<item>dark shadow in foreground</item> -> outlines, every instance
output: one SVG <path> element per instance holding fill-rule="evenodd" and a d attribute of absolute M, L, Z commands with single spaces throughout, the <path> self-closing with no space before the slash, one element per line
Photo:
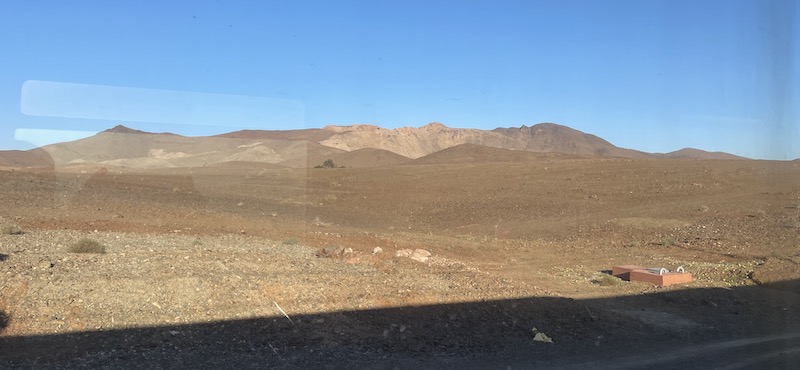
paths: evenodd
<path fill-rule="evenodd" d="M 0 363 L 8 367 L 35 368 L 47 367 L 70 368 L 410 368 L 638 368 L 656 365 L 660 368 L 706 368 L 732 364 L 745 368 L 791 368 L 800 357 L 800 302 L 797 292 L 756 286 L 727 289 L 672 289 L 650 294 L 610 298 L 582 300 L 553 297 L 535 297 L 490 301 L 349 311 L 320 314 L 281 316 L 204 323 L 95 331 L 40 336 L 0 337 Z M 553 343 L 535 342 L 533 327 L 553 339 Z"/>
<path fill-rule="evenodd" d="M 10 321 L 9 317 L 5 311 L 0 310 L 0 334 L 2 334 L 5 329 L 8 325 Z"/>

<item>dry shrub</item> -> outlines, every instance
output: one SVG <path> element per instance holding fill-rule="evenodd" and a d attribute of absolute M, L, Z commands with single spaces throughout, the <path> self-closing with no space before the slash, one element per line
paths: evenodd
<path fill-rule="evenodd" d="M 0 310 L 0 333 L 2 333 L 9 324 L 11 320 L 10 316 L 4 311 Z"/>
<path fill-rule="evenodd" d="M 2 227 L 0 227 L 0 234 L 7 235 L 19 235 L 23 234 L 23 232 L 17 225 L 11 224 L 5 224 L 7 225 L 2 225 Z"/>
<path fill-rule="evenodd" d="M 614 286 L 618 285 L 622 283 L 621 279 L 612 275 L 604 274 L 598 278 L 595 279 L 594 282 L 599 285 L 604 286 Z"/>
<path fill-rule="evenodd" d="M 298 239 L 294 238 L 290 238 L 282 241 L 282 244 L 285 245 L 297 245 L 300 243 Z"/>
<path fill-rule="evenodd" d="M 345 248 L 338 246 L 334 245 L 330 245 L 322 248 L 317 251 L 316 254 L 317 257 L 326 258 L 342 258 L 345 253 Z"/>
<path fill-rule="evenodd" d="M 68 252 L 75 253 L 95 253 L 99 254 L 106 253 L 106 247 L 102 244 L 94 240 L 85 238 L 79 240 L 75 243 L 69 247 Z"/>
<path fill-rule="evenodd" d="M 677 245 L 678 243 L 676 239 L 672 237 L 667 237 L 663 238 L 660 244 L 663 246 L 667 246 L 669 247 Z"/>

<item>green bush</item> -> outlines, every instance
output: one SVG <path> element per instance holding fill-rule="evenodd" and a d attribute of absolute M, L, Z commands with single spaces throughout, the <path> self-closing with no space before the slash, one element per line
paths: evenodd
<path fill-rule="evenodd" d="M 101 254 L 106 253 L 106 247 L 102 244 L 94 240 L 86 238 L 82 238 L 75 243 L 69 247 L 68 252 L 75 253 L 92 253 Z"/>

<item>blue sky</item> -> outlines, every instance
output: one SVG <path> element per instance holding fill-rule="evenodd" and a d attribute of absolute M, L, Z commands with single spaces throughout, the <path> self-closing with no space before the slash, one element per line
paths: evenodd
<path fill-rule="evenodd" d="M 208 135 L 240 129 L 287 129 L 368 123 L 390 128 L 440 122 L 452 127 L 495 128 L 555 122 L 603 137 L 618 146 L 653 152 L 664 152 L 690 147 L 767 159 L 800 158 L 798 111 L 800 76 L 800 8 L 795 1 L 685 1 L 681 0 L 583 1 L 546 0 L 508 1 L 156 1 L 9 1 L 0 15 L 0 149 L 30 149 L 32 133 L 93 132 L 120 124 L 148 131 L 166 131 L 187 135 Z M 147 95 L 138 103 L 124 100 L 130 93 Z M 46 89 L 22 89 L 27 81 L 33 81 Z M 62 83 L 82 88 L 63 91 L 52 87 Z M 172 108 L 151 101 L 174 101 Z"/>

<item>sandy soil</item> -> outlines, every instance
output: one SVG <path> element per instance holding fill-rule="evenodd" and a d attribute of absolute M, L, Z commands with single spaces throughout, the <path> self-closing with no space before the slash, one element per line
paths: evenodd
<path fill-rule="evenodd" d="M 404 368 L 576 366 L 585 362 L 623 364 L 619 359 L 756 336 L 773 336 L 799 331 L 800 259 L 800 162 L 596 159 L 544 156 L 535 160 L 497 163 L 413 164 L 373 168 L 287 169 L 244 163 L 227 167 L 150 170 L 80 167 L 39 170 L 0 170 L 0 224 L 20 226 L 21 235 L 0 235 L 0 308 L 3 312 L 0 360 L 12 367 L 166 367 Z M 607 270 L 620 263 L 673 269 L 682 265 L 695 276 L 693 283 L 665 288 L 637 283 L 600 284 Z M 104 254 L 71 254 L 68 247 L 81 238 L 91 238 L 107 246 Z M 425 263 L 394 255 L 397 249 L 427 249 L 433 256 Z M 316 252 L 327 245 L 353 249 L 337 258 L 317 257 Z M 533 327 L 553 338 L 553 343 L 533 342 Z M 708 365 L 695 359 L 675 366 Z M 711 351 L 719 358 L 736 358 Z"/>

